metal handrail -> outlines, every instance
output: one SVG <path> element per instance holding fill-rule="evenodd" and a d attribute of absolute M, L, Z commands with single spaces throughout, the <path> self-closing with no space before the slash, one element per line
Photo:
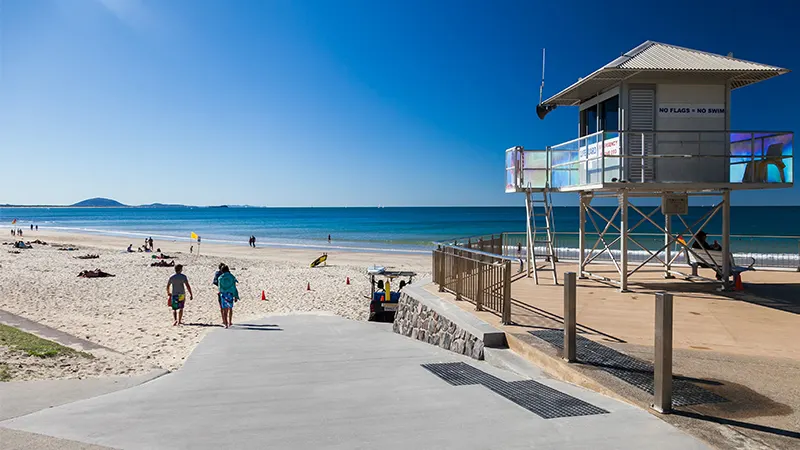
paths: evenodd
<path fill-rule="evenodd" d="M 800 240 L 800 235 L 779 236 L 771 235 L 737 235 L 731 234 L 730 238 L 753 238 L 776 239 L 796 239 Z M 628 234 L 643 236 L 652 236 L 656 237 L 663 236 L 663 233 L 632 232 Z M 521 231 L 517 232 L 505 232 L 502 234 L 511 235 L 525 235 L 525 231 Z M 579 235 L 579 232 L 560 231 L 562 232 L 554 232 L 554 234 L 570 234 Z M 722 236 L 720 235 L 707 233 L 707 236 Z M 598 234 L 595 232 L 591 232 L 587 231 L 586 234 Z"/>
<path fill-rule="evenodd" d="M 474 249 L 467 247 L 463 247 L 456 245 L 449 244 L 437 242 L 433 243 L 438 247 L 443 247 L 455 249 L 461 251 L 468 252 L 489 257 L 505 260 L 512 261 L 512 262 L 517 260 L 511 257 L 506 256 Z"/>

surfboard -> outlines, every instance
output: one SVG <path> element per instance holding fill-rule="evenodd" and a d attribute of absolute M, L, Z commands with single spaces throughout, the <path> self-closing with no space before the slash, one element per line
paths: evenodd
<path fill-rule="evenodd" d="M 310 264 L 310 267 L 313 268 L 321 264 L 322 263 L 326 262 L 327 258 L 327 255 L 325 254 L 319 257 Z"/>

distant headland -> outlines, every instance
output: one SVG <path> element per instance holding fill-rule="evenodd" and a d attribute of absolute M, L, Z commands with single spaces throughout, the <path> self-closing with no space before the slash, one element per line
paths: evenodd
<path fill-rule="evenodd" d="M 23 208 L 44 207 L 51 208 L 88 207 L 117 208 L 185 208 L 200 207 L 223 208 L 228 208 L 228 205 L 195 206 L 179 204 L 172 204 L 156 203 L 140 205 L 127 205 L 112 199 L 100 197 L 87 199 L 70 205 L 26 205 L 0 204 L 0 207 L 18 207 Z M 236 207 L 250 207 L 246 205 Z"/>

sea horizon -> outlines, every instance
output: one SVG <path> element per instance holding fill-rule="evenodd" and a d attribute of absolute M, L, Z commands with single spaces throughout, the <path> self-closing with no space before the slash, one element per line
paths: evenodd
<path fill-rule="evenodd" d="M 256 236 L 258 245 L 265 246 L 356 251 L 406 252 L 413 253 L 428 252 L 439 242 L 525 230 L 525 208 L 521 206 L 482 206 L 302 207 L 165 207 L 0 207 L 0 222 L 11 228 L 11 220 L 18 220 L 13 227 L 28 230 L 30 225 L 58 231 L 130 237 L 135 246 L 139 239 L 149 238 L 191 242 L 190 233 L 197 233 L 206 242 L 246 245 L 250 236 Z M 797 252 L 796 224 L 800 217 L 800 207 L 733 206 L 731 210 L 731 233 L 735 236 L 748 237 L 757 236 L 764 239 L 734 239 L 733 246 L 735 251 Z M 554 206 L 555 228 L 561 246 L 577 247 L 578 206 Z M 691 207 L 685 221 L 690 225 L 707 211 L 707 207 Z M 704 227 L 711 237 L 719 234 L 722 220 L 718 215 Z M 646 223 L 635 230 L 646 235 L 659 232 L 655 227 Z M 607 218 L 615 211 L 614 206 L 597 206 Z M 587 233 L 596 234 L 593 224 L 587 219 Z M 673 233 L 680 234 L 683 226 L 673 225 Z M 631 212 L 632 223 L 637 223 L 641 217 Z M 664 223 L 658 212 L 654 218 L 657 223 Z M 647 206 L 647 213 L 657 206 Z M 792 247 L 783 250 L 788 241 Z M 659 238 L 651 238 L 654 246 Z"/>

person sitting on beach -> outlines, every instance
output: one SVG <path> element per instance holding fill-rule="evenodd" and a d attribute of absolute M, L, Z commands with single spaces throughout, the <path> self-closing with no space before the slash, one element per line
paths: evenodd
<path fill-rule="evenodd" d="M 166 289 L 168 298 L 168 305 L 173 309 L 173 327 L 182 323 L 183 312 L 185 301 L 185 293 L 187 289 L 191 300 L 193 300 L 193 293 L 187 276 L 182 273 L 183 266 L 179 264 L 175 266 L 175 273 L 168 280 Z"/>
<path fill-rule="evenodd" d="M 81 271 L 77 277 L 87 278 L 110 277 L 114 277 L 115 275 L 105 272 L 100 269 L 94 269 L 96 270 L 85 271 Z"/>
<path fill-rule="evenodd" d="M 132 248 L 132 244 L 129 244 L 129 245 L 126 251 L 129 253 L 132 253 L 133 252 Z"/>
<path fill-rule="evenodd" d="M 717 251 L 721 251 L 722 249 L 719 243 L 715 240 L 713 244 L 709 244 L 706 239 L 707 235 L 702 229 L 695 235 L 695 242 L 693 242 L 692 247 L 694 249 L 703 249 Z"/>
<path fill-rule="evenodd" d="M 219 291 L 219 300 L 224 327 L 229 328 L 232 324 L 232 311 L 234 302 L 239 300 L 239 294 L 236 285 L 238 281 L 230 272 L 228 266 L 223 264 L 220 270 L 221 273 L 217 280 L 217 283 Z"/>
<path fill-rule="evenodd" d="M 150 265 L 153 267 L 174 267 L 176 262 L 172 261 L 161 260 L 159 261 L 154 262 Z"/>

